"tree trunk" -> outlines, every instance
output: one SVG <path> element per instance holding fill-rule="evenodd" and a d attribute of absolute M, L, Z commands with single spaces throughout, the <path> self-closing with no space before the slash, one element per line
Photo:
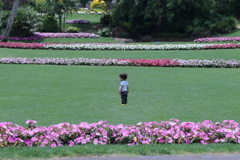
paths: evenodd
<path fill-rule="evenodd" d="M 62 32 L 62 15 L 59 14 L 59 31 Z"/>
<path fill-rule="evenodd" d="M 8 40 L 9 35 L 13 24 L 14 22 L 14 20 L 17 14 L 18 8 L 20 1 L 21 0 L 15 0 L 13 6 L 8 22 L 7 26 L 5 30 L 2 38 L 2 42 L 7 42 Z"/>

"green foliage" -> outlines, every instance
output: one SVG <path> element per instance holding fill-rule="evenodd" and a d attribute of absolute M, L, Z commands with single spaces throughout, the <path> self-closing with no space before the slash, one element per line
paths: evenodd
<path fill-rule="evenodd" d="M 76 27 L 69 27 L 67 30 L 68 33 L 78 33 L 78 28 Z"/>
<path fill-rule="evenodd" d="M 43 20 L 43 26 L 42 31 L 45 32 L 58 32 L 59 30 L 58 22 L 55 17 L 51 16 L 46 16 Z"/>
<path fill-rule="evenodd" d="M 100 23 L 103 25 L 109 25 L 109 24 L 111 20 L 112 19 L 110 14 L 107 14 L 103 15 L 100 19 Z"/>
<path fill-rule="evenodd" d="M 108 28 L 103 28 L 101 31 L 99 28 L 98 33 L 101 37 L 110 37 L 112 34 L 111 30 Z"/>
<path fill-rule="evenodd" d="M 79 4 L 78 0 L 46 0 L 43 7 L 47 12 L 50 15 L 56 15 L 58 16 L 59 28 L 61 32 L 62 30 L 62 25 L 63 23 L 65 28 L 65 20 L 68 15 L 73 13 L 68 11 L 73 11 L 78 9 L 78 4 Z"/>
<path fill-rule="evenodd" d="M 32 35 L 34 31 L 38 31 L 41 28 L 42 24 L 41 18 L 36 11 L 33 10 L 33 8 L 26 6 L 28 7 L 20 7 L 18 10 L 17 16 L 15 18 L 14 23 L 11 30 L 10 35 L 11 36 L 25 37 L 30 36 Z M 0 29 L 3 30 L 6 28 L 8 20 L 10 13 L 9 11 L 4 11 L 0 12 Z"/>
<path fill-rule="evenodd" d="M 215 23 L 211 25 L 211 30 L 215 33 L 228 33 L 236 29 L 236 19 L 232 16 L 227 16 L 229 17 L 224 16 L 222 17 L 220 17 Z"/>
<path fill-rule="evenodd" d="M 9 14 L 10 16 L 10 12 L 9 11 L 5 11 L 4 10 L 0 11 L 0 32 L 3 32 L 7 25 Z"/>
<path fill-rule="evenodd" d="M 119 38 L 130 38 L 130 37 L 129 33 L 125 32 L 121 32 Z"/>
<path fill-rule="evenodd" d="M 208 0 L 204 1 L 182 0 L 169 0 L 165 1 L 153 0 L 136 0 L 132 1 L 126 0 L 119 0 L 115 7 L 112 14 L 113 20 L 113 24 L 116 26 L 120 26 L 126 29 L 131 36 L 137 38 L 141 36 L 148 35 L 152 33 L 176 33 L 176 32 L 190 35 L 193 32 L 199 32 L 200 30 L 207 29 L 215 28 L 219 32 L 228 32 L 234 25 L 232 19 L 227 16 L 234 14 L 230 11 L 234 1 L 240 7 L 240 2 L 233 0 Z M 225 18 L 223 23 L 217 22 L 216 19 L 220 19 L 218 21 L 223 21 L 221 19 L 215 17 L 225 17 Z M 218 29 L 216 25 L 220 25 L 222 29 Z M 222 28 L 228 28 L 224 31 Z M 214 27 L 212 25 L 216 23 Z"/>
<path fill-rule="evenodd" d="M 154 0 L 148 1 L 150 0 L 137 0 L 133 1 L 125 0 L 119 0 L 113 12 L 113 23 L 117 26 L 121 26 L 125 28 L 130 33 L 132 37 L 139 37 L 143 35 L 147 35 L 154 32 L 166 32 L 170 33 L 173 32 L 185 33 L 186 26 L 192 25 L 194 27 L 201 25 L 206 21 L 207 21 L 212 17 L 208 15 L 210 15 L 211 5 L 210 1 L 201 1 L 183 0 L 179 1 L 173 0 L 164 1 Z M 196 25 L 193 24 L 196 19 L 199 21 Z"/>

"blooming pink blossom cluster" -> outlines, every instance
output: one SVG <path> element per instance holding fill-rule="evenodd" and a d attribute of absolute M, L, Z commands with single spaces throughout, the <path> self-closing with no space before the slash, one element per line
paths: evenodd
<path fill-rule="evenodd" d="M 234 41 L 240 41 L 240 37 L 210 37 L 212 38 L 206 37 L 208 38 L 202 38 L 196 39 L 193 41 L 197 43 L 208 42 L 224 42 L 231 41 L 229 42 Z"/>
<path fill-rule="evenodd" d="M 27 37 L 21 37 L 23 38 L 17 37 L 10 37 L 7 39 L 14 41 L 28 41 L 33 40 L 44 39 L 44 37 L 40 35 L 33 35 L 35 36 Z M 0 39 L 2 39 L 2 36 L 0 36 Z"/>
<path fill-rule="evenodd" d="M 221 44 L 217 45 L 205 46 L 204 49 L 235 49 L 240 48 L 240 44 L 236 44 L 232 43 L 234 44 Z"/>
<path fill-rule="evenodd" d="M 20 43 L 4 42 L 0 42 L 0 48 L 14 48 L 29 49 L 44 49 L 44 46 L 47 44 L 35 43 Z"/>
<path fill-rule="evenodd" d="M 0 123 L 0 147 L 21 146 L 37 146 L 42 147 L 49 146 L 54 147 L 66 145 L 72 146 L 76 145 L 93 144 L 97 145 L 118 144 L 136 145 L 143 144 L 180 144 L 187 143 L 185 144 L 196 143 L 206 144 L 213 143 L 240 143 L 240 131 L 239 124 L 233 120 L 224 120 L 222 124 L 218 122 L 214 123 L 211 121 L 207 120 L 198 123 L 190 122 L 185 122 L 179 123 L 179 119 L 171 119 L 170 121 L 154 122 L 141 122 L 136 125 L 125 125 L 121 124 L 117 125 L 110 125 L 105 121 L 100 121 L 97 123 L 90 123 L 84 122 L 77 124 L 62 123 L 55 125 L 51 125 L 48 127 L 36 126 L 37 121 L 31 120 L 27 120 L 28 128 L 11 123 L 5 122 Z"/>
<path fill-rule="evenodd" d="M 36 36 L 43 36 L 45 38 L 99 38 L 100 36 L 96 34 L 90 33 L 43 33 L 37 32 L 33 34 Z"/>

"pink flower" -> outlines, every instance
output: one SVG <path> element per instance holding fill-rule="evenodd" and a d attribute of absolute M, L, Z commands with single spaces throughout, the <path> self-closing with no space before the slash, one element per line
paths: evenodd
<path fill-rule="evenodd" d="M 58 146 L 54 143 L 52 143 L 51 146 L 53 148 Z"/>
<path fill-rule="evenodd" d="M 34 120 L 28 120 L 27 119 L 26 124 L 30 124 L 31 123 L 36 124 L 38 122 Z"/>

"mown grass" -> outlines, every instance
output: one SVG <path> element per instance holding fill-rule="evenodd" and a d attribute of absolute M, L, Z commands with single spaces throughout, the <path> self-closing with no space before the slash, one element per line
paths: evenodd
<path fill-rule="evenodd" d="M 240 101 L 238 95 L 240 89 L 238 80 L 240 76 L 238 69 L 181 68 L 109 67 L 73 66 L 15 65 L 0 65 L 0 73 L 1 71 L 0 84 L 0 121 L 8 121 L 25 126 L 26 119 L 33 119 L 38 121 L 38 125 L 42 125 L 46 126 L 62 122 L 78 123 L 83 121 L 92 122 L 96 122 L 100 120 L 106 120 L 113 124 L 135 124 L 141 121 L 158 121 L 167 120 L 171 118 L 177 118 L 183 121 L 191 121 L 198 122 L 206 119 L 213 120 L 214 122 L 226 119 L 233 119 L 240 123 L 240 119 L 238 114 Z M 89 145 L 81 146 L 49 148 L 50 147 L 40 148 L 33 147 L 29 148 L 4 148 L 0 149 L 0 159 L 33 159 L 67 157 L 116 155 L 125 156 L 148 155 L 159 155 L 163 154 L 170 155 L 199 154 L 232 154 L 239 153 L 240 145 L 230 144 L 214 144 L 206 145 L 194 144 L 188 145 L 183 144 L 179 145 L 149 145 L 131 146 L 121 145 L 99 146 Z M 121 58 L 144 59 L 168 58 L 191 59 L 240 59 L 239 50 L 170 51 L 71 51 L 6 49 L 0 48 L 0 57 L 50 57 L 73 58 L 83 57 L 86 58 Z M 120 98 L 117 92 L 119 84 L 118 74 L 126 71 L 129 75 L 130 90 L 129 99 L 129 105 L 124 107 L 120 106 Z"/>
<path fill-rule="evenodd" d="M 101 120 L 109 121 L 110 124 L 135 124 L 141 121 L 157 121 L 168 120 L 172 118 L 177 118 L 183 121 L 190 121 L 199 122 L 207 119 L 215 121 L 221 121 L 225 119 L 233 119 L 240 122 L 238 111 L 240 102 L 238 95 L 240 88 L 238 81 L 240 77 L 240 69 L 181 68 L 117 67 L 66 66 L 32 65 L 0 65 L 1 77 L 1 97 L 0 95 L 1 106 L 0 121 L 7 121 L 23 125 L 27 119 L 33 119 L 38 121 L 40 125 L 46 126 L 62 122 L 76 123 L 86 121 L 91 123 Z M 129 105 L 125 107 L 120 107 L 120 97 L 118 93 L 119 81 L 118 75 L 123 72 L 128 73 L 130 86 Z"/>
<path fill-rule="evenodd" d="M 119 58 L 136 59 L 175 59 L 175 58 L 188 60 L 189 59 L 206 59 L 210 60 L 215 59 L 223 59 L 228 60 L 233 59 L 240 60 L 240 50 L 238 49 L 213 50 L 191 50 L 161 51 L 97 51 L 90 51 L 82 50 L 78 51 L 68 50 L 42 50 L 20 49 L 16 49 L 0 48 L 0 57 L 20 57 L 31 58 L 38 57 L 43 58 L 48 57 L 55 58 L 53 57 L 64 58 L 81 58 L 79 57 L 88 58 L 99 58 L 97 59 L 106 58 L 114 58 L 121 59 Z"/>
<path fill-rule="evenodd" d="M 216 144 L 204 145 L 196 144 L 186 145 L 184 144 L 178 145 L 172 144 L 174 145 L 144 145 L 134 146 L 118 145 L 98 146 L 92 145 L 76 146 L 68 147 L 68 146 L 53 148 L 48 147 L 40 148 L 33 147 L 29 148 L 8 148 L 0 149 L 0 158 L 3 159 L 20 159 L 18 160 L 25 159 L 23 160 L 30 159 L 42 159 L 70 157 L 99 156 L 144 156 L 167 155 L 174 155 L 205 154 L 234 154 L 239 153 L 240 145 L 232 144 Z"/>

